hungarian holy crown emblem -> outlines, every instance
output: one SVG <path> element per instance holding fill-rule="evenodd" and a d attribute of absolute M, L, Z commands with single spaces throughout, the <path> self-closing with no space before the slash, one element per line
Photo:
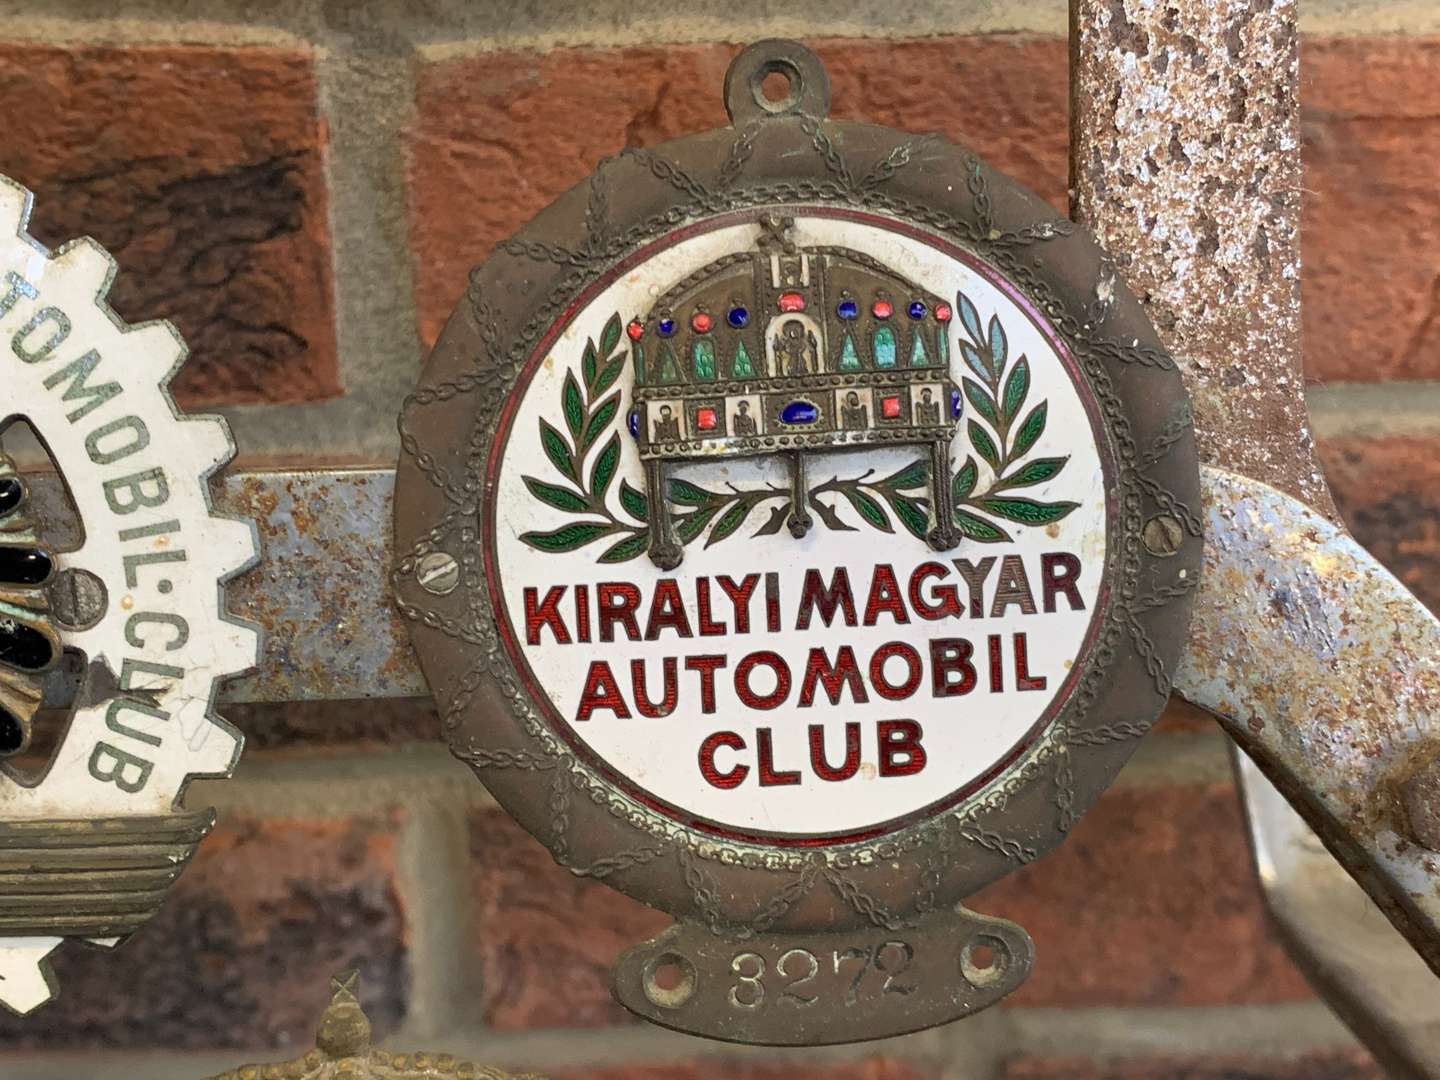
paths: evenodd
<path fill-rule="evenodd" d="M 755 251 L 728 254 L 683 280 L 665 294 L 647 316 L 629 321 L 635 386 L 628 426 L 638 441 L 649 491 L 665 490 L 667 463 L 772 452 L 787 456 L 790 466 L 789 531 L 799 538 L 809 531 L 805 456 L 817 450 L 919 444 L 930 448 L 929 476 L 949 476 L 951 443 L 962 408 L 960 390 L 949 378 L 947 323 L 953 318 L 953 306 L 898 276 L 872 257 L 841 247 L 801 249 L 792 238 L 794 220 L 772 214 L 762 217 Z M 682 553 L 668 514 L 648 511 L 651 559 L 666 569 L 678 565 Z M 949 549 L 958 541 L 947 500 L 928 497 L 939 513 L 929 541 L 938 549 Z"/>

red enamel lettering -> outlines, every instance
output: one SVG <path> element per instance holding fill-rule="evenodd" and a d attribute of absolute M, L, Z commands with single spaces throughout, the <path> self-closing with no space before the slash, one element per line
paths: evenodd
<path fill-rule="evenodd" d="M 757 732 L 757 760 L 760 786 L 764 787 L 797 785 L 801 783 L 801 773 L 797 770 L 775 770 L 773 756 L 772 730 L 768 728 L 759 728 Z"/>
<path fill-rule="evenodd" d="M 812 648 L 808 655 L 798 703 L 802 707 L 813 706 L 817 685 L 823 687 L 831 705 L 839 705 L 843 687 L 848 686 L 853 702 L 864 703 L 869 701 L 852 646 L 845 645 L 838 649 L 834 665 L 829 664 L 824 648 Z"/>
<path fill-rule="evenodd" d="M 760 580 L 760 574 L 749 574 L 738 583 L 726 575 L 721 575 L 715 578 L 721 589 L 731 601 L 734 614 L 735 634 L 746 634 L 750 633 L 750 621 L 749 606 L 751 597 Z"/>
<path fill-rule="evenodd" d="M 631 715 L 626 705 L 617 682 L 608 664 L 604 661 L 593 661 L 590 665 L 575 718 L 576 722 L 587 721 L 598 708 L 612 710 L 618 719 L 628 719 Z"/>
<path fill-rule="evenodd" d="M 914 694 L 922 679 L 923 667 L 919 653 L 906 642 L 890 642 L 880 647 L 872 656 L 869 668 L 870 681 L 879 695 L 888 700 L 902 700 Z M 903 682 L 896 684 L 889 682 L 885 672 L 886 661 L 894 657 L 903 658 L 908 670 Z"/>
<path fill-rule="evenodd" d="M 845 725 L 845 755 L 843 764 L 838 768 L 830 766 L 825 755 L 824 725 L 809 725 L 808 738 L 813 771 L 821 780 L 835 782 L 847 780 L 856 775 L 860 766 L 861 746 L 860 724 L 848 721 Z"/>
<path fill-rule="evenodd" d="M 1071 610 L 1086 610 L 1078 589 L 1078 581 L 1081 569 L 1080 559 L 1071 553 L 1046 553 L 1041 556 L 1042 602 L 1044 612 L 1051 613 L 1056 611 L 1056 597 L 1063 593 Z"/>
<path fill-rule="evenodd" d="M 933 697 L 963 696 L 973 691 L 978 681 L 978 677 L 972 661 L 973 645 L 967 638 L 933 639 L 930 644 Z"/>
<path fill-rule="evenodd" d="M 742 702 L 748 709 L 769 710 L 779 707 L 787 699 L 791 686 L 791 674 L 787 664 L 780 655 L 772 651 L 761 651 L 746 655 L 738 664 L 735 674 L 735 689 Z M 759 665 L 768 666 L 774 670 L 776 678 L 776 686 L 770 693 L 762 695 L 755 692 L 750 685 L 750 673 Z"/>
<path fill-rule="evenodd" d="M 958 588 L 953 585 L 938 586 L 932 589 L 928 598 L 923 591 L 924 582 L 933 577 L 943 578 L 949 575 L 949 570 L 942 564 L 932 561 L 921 564 L 911 575 L 908 594 L 910 605 L 921 618 L 932 621 L 950 617 L 963 617 L 964 606 L 960 598 Z"/>
<path fill-rule="evenodd" d="M 678 697 L 678 662 L 676 657 L 664 657 L 662 661 L 662 694 L 659 702 L 652 702 L 647 694 L 646 661 L 637 658 L 631 661 L 632 687 L 636 709 L 642 717 L 653 718 L 667 716 L 674 712 Z"/>
<path fill-rule="evenodd" d="M 699 769 L 705 780 L 714 787 L 727 790 L 732 789 L 740 785 L 749 773 L 749 767 L 738 763 L 733 768 L 723 771 L 717 766 L 715 758 L 718 750 L 723 747 L 738 751 L 744 750 L 746 745 L 743 739 L 734 731 L 722 731 L 711 734 L 701 744 L 698 755 Z"/>
<path fill-rule="evenodd" d="M 596 587 L 599 610 L 598 618 L 601 642 L 611 642 L 615 640 L 615 626 L 620 625 L 629 640 L 640 640 L 640 635 L 636 615 L 641 599 L 640 590 L 633 584 L 621 582 L 617 583 L 601 583 Z"/>
<path fill-rule="evenodd" d="M 843 611 L 843 625 L 851 627 L 856 626 L 856 611 L 847 571 L 842 567 L 834 570 L 829 586 L 825 585 L 819 571 L 814 569 L 807 570 L 803 583 L 795 628 L 803 630 L 809 628 L 813 614 L 818 613 L 825 626 L 831 625 L 838 611 Z"/>
<path fill-rule="evenodd" d="M 928 757 L 921 744 L 923 732 L 920 724 L 912 720 L 880 721 L 876 728 L 879 742 L 879 776 L 884 777 L 913 775 L 924 769 Z"/>
<path fill-rule="evenodd" d="M 662 630 L 672 629 L 679 637 L 688 638 L 693 636 L 677 582 L 670 578 L 663 578 L 656 582 L 645 633 L 646 640 L 657 640 Z"/>
<path fill-rule="evenodd" d="M 571 644 L 572 638 L 560 614 L 558 607 L 567 586 L 555 586 L 547 590 L 544 600 L 537 603 L 538 591 L 535 587 L 526 587 L 523 592 L 524 615 L 527 645 L 540 645 L 540 631 L 548 626 L 557 644 Z"/>
<path fill-rule="evenodd" d="M 707 714 L 714 713 L 716 709 L 715 686 L 715 671 L 727 667 L 728 659 L 723 655 L 714 654 L 687 657 L 685 663 L 686 670 L 700 672 L 702 712 Z"/>
<path fill-rule="evenodd" d="M 900 589 L 893 568 L 887 564 L 878 564 L 874 570 L 864 616 L 864 625 L 868 627 L 876 625 L 879 616 L 888 612 L 897 624 L 908 624 L 909 616 L 905 609 Z"/>
<path fill-rule="evenodd" d="M 1043 676 L 1031 676 L 1028 669 L 1028 652 L 1027 635 L 1023 633 L 1016 633 L 1013 637 L 1013 645 L 1015 656 L 1016 690 L 1025 691 L 1044 690 L 1047 685 L 1047 678 Z"/>

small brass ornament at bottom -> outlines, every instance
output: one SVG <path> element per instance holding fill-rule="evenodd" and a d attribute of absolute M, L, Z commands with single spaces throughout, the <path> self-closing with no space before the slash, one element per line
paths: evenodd
<path fill-rule="evenodd" d="M 358 1080 L 518 1080 L 545 1080 L 537 1073 L 514 1074 L 464 1061 L 447 1054 L 395 1053 L 372 1047 L 372 1027 L 357 998 L 358 972 L 352 969 L 331 979 L 333 996 L 316 1029 L 316 1048 L 295 1061 L 261 1065 L 246 1065 L 213 1077 L 208 1080 Z"/>

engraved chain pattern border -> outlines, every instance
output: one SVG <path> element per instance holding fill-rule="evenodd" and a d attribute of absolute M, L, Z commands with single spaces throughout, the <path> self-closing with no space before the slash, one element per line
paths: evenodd
<path fill-rule="evenodd" d="M 1198 517 L 1148 474 L 1178 441 L 1178 415 L 1142 453 L 1108 373 L 1111 363 L 1173 371 L 1173 361 L 1159 349 L 1106 339 L 1097 332 L 1112 310 L 1087 311 L 1083 323 L 1019 255 L 1033 244 L 1072 233 L 1072 223 L 1059 218 L 1007 232 L 994 228 L 989 196 L 979 159 L 967 154 L 966 181 L 974 221 L 885 194 L 880 187 L 911 160 L 919 139 L 897 147 L 857 183 L 817 120 L 802 123 L 835 179 L 736 187 L 751 150 L 753 132 L 740 132 L 714 192 L 653 151 L 628 150 L 602 163 L 591 178 L 586 243 L 581 251 L 511 240 L 498 250 L 570 268 L 506 349 L 475 272 L 464 304 L 481 337 L 486 365 L 456 379 L 416 390 L 405 400 L 401 423 L 402 448 L 452 505 L 393 569 L 394 584 L 413 574 L 416 561 L 445 541 L 461 521 L 462 583 L 468 598 L 468 617 L 460 622 L 397 599 L 402 615 L 481 649 L 481 659 L 460 680 L 444 710 L 445 728 L 452 732 L 486 675 L 495 680 L 521 727 L 538 747 L 533 753 L 455 746 L 456 755 L 476 768 L 556 769 L 549 843 L 558 860 L 567 863 L 568 790 L 573 787 L 617 818 L 660 843 L 619 853 L 573 873 L 603 878 L 677 850 L 697 907 L 715 931 L 756 933 L 812 886 L 817 867 L 813 854 L 701 837 L 631 799 L 579 762 L 545 724 L 523 691 L 501 643 L 479 565 L 479 503 L 486 447 L 498 410 L 540 336 L 574 295 L 624 254 L 697 218 L 761 206 L 848 203 L 928 227 L 970 248 L 1004 273 L 1035 303 L 1067 343 L 1091 382 L 1117 453 L 1121 541 L 1117 585 L 1079 685 L 1066 709 L 1004 777 L 964 807 L 880 839 L 826 851 L 823 872 L 842 897 L 881 926 L 906 920 L 887 912 L 842 870 L 878 865 L 933 839 L 936 826 L 984 850 L 1021 865 L 1035 857 L 1036 850 L 984 827 L 984 819 L 1004 810 L 1011 797 L 1049 773 L 1053 777 L 1057 832 L 1065 834 L 1076 818 L 1072 761 L 1075 750 L 1141 737 L 1150 723 L 1126 722 L 1074 730 L 1064 714 L 1090 712 L 1122 640 L 1129 637 L 1151 673 L 1157 696 L 1168 693 L 1170 678 L 1137 614 L 1168 602 L 1177 595 L 1140 596 L 1141 540 L 1145 501 L 1176 515 L 1192 535 L 1198 535 Z M 407 423 L 410 409 L 464 394 L 478 395 L 464 478 L 456 481 L 420 447 Z M 655 176 L 689 198 L 616 236 L 607 222 L 606 167 L 619 158 L 636 158 Z M 745 927 L 724 926 L 693 858 L 786 874 L 769 903 Z M 928 866 L 916 915 L 933 906 L 943 869 Z"/>

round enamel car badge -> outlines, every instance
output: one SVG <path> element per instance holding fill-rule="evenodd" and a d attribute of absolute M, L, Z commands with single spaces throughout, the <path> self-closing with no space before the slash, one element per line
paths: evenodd
<path fill-rule="evenodd" d="M 827 119 L 828 81 L 816 56 L 793 42 L 767 41 L 741 52 L 725 80 L 732 127 L 611 157 L 481 264 L 402 414 L 394 586 L 455 751 L 562 864 L 675 915 L 676 925 L 619 960 L 615 992 L 624 1005 L 661 1025 L 738 1042 L 812 1044 L 878 1038 L 967 1016 L 1013 990 L 1031 969 L 1035 945 L 1019 925 L 964 908 L 963 898 L 1054 846 L 1109 781 L 1166 703 L 1199 565 L 1198 475 L 1187 400 L 1175 366 L 1096 244 L 1034 196 L 945 140 Z M 766 79 L 779 75 L 789 92 L 770 98 Z"/>

